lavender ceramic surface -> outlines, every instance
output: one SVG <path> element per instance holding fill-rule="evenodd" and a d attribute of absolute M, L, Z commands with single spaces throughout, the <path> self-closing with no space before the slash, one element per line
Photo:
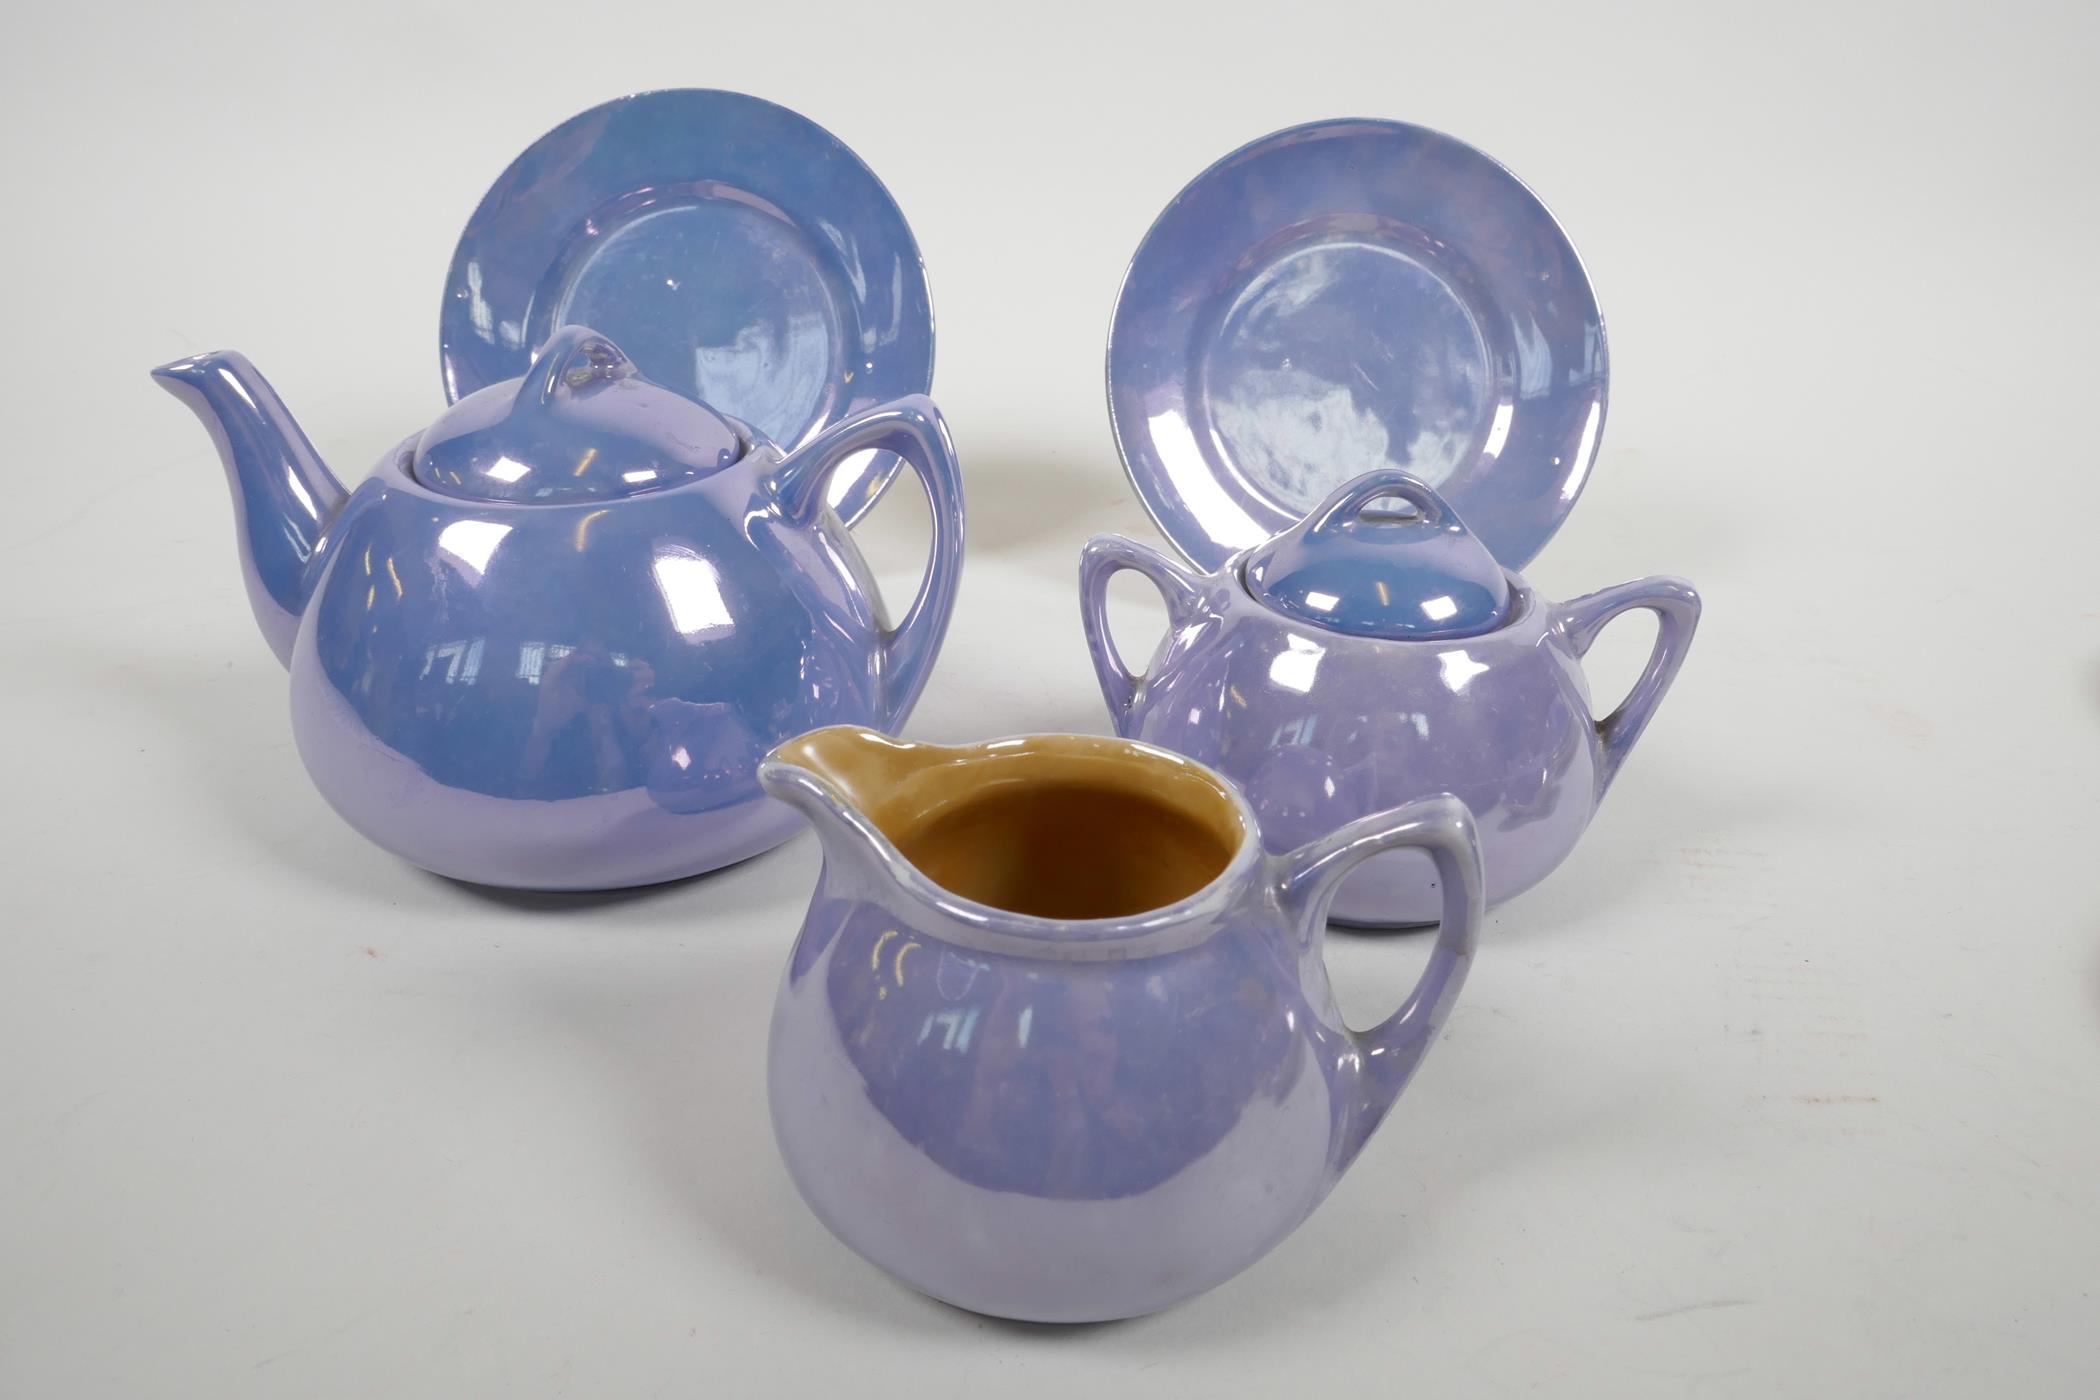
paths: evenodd
<path fill-rule="evenodd" d="M 1603 430 L 1608 367 L 1603 323 L 1581 262 L 1545 206 L 1505 168 L 1470 146 L 1425 128 L 1394 121 L 1333 120 L 1282 130 L 1231 153 L 1194 179 L 1161 214 L 1135 253 L 1115 309 L 1106 364 L 1110 413 L 1127 472 L 1158 527 L 1186 557 L 1208 570 L 1297 521 L 1339 484 L 1377 466 L 1402 467 L 1438 489 L 1506 567 L 1522 568 L 1548 540 L 1581 492 Z"/>
<path fill-rule="evenodd" d="M 1682 580 L 1657 576 L 1555 604 L 1510 574 L 1508 617 L 1491 631 L 1455 638 L 1395 639 L 1350 635 L 1271 608 L 1248 594 L 1240 555 L 1206 575 L 1119 536 L 1099 536 L 1087 544 L 1080 567 L 1081 617 L 1116 732 L 1186 754 L 1232 777 L 1253 806 L 1270 850 L 1290 850 L 1372 812 L 1440 791 L 1458 795 L 1478 820 L 1489 903 L 1505 900 L 1540 881 L 1569 854 L 1678 672 L 1700 617 L 1699 596 Z M 1372 860 L 1339 891 L 1331 914 L 1339 921 L 1376 927 L 1434 920 L 1442 903 L 1435 870 L 1410 852 Z M 1629 694 L 1605 719 L 1593 721 L 1581 661 L 1606 623 L 1634 608 L 1652 611 L 1660 623 L 1652 654 Z M 1105 613 L 1107 582 L 1127 568 L 1156 584 L 1169 607 L 1169 629 L 1143 674 L 1132 673 L 1115 652 Z"/>
<path fill-rule="evenodd" d="M 790 110 L 741 93 L 676 88 L 623 97 L 576 115 L 533 143 L 493 184 L 462 233 L 447 281 L 440 326 L 443 379 L 450 400 L 519 375 L 557 326 L 588 323 L 617 340 L 649 378 L 742 420 L 791 452 L 843 418 L 931 386 L 933 355 L 932 313 L 920 253 L 900 210 L 872 171 L 829 132 Z M 830 502 L 849 524 L 870 506 L 894 474 L 895 456 L 878 451 L 849 463 L 833 477 Z"/>
<path fill-rule="evenodd" d="M 1328 629 L 1353 635 L 1403 639 L 1453 638 L 1492 630 L 1506 619 L 1511 599 L 1505 572 L 1435 492 L 1411 476 L 1391 470 L 1369 473 L 1330 498 L 1304 520 L 1246 554 L 1242 571 L 1249 593 L 1269 607 Z"/>
<path fill-rule="evenodd" d="M 767 788 L 808 815 L 824 843 L 824 868 L 779 993 L 769 1048 L 770 1101 L 780 1149 L 804 1198 L 841 1240 L 909 1285 L 961 1307 L 1008 1318 L 1070 1323 L 1128 1317 L 1168 1306 L 1217 1285 L 1257 1260 L 1314 1210 L 1386 1115 L 1436 1036 L 1469 967 L 1482 907 L 1473 823 L 1459 802 L 1441 797 L 1368 818 L 1281 855 L 1262 850 L 1251 811 L 1228 783 L 1174 755 L 1114 740 L 1061 736 L 1048 742 L 1091 747 L 1104 765 L 1148 764 L 1215 787 L 1240 835 L 1217 878 L 1184 900 L 1128 917 L 1062 921 L 1020 915 L 954 894 L 916 869 L 816 761 L 775 756 L 760 771 Z M 1443 925 L 1419 986 L 1390 1019 L 1360 1034 L 1343 1026 L 1321 958 L 1324 906 L 1346 874 L 1368 855 L 1408 847 L 1441 873 Z M 955 751 L 836 731 L 809 737 L 825 745 L 892 747 L 905 785 L 925 766 L 971 765 L 984 788 L 1027 779 L 1032 738 Z"/>
<path fill-rule="evenodd" d="M 527 375 L 465 397 L 434 425 L 388 453 L 353 492 L 329 472 L 265 379 L 240 354 L 216 353 L 161 367 L 154 376 L 201 417 L 220 449 L 232 488 L 246 585 L 258 625 L 291 674 L 293 736 L 309 772 L 334 809 L 377 844 L 440 874 L 493 885 L 546 889 L 607 888 L 665 880 L 724 866 L 785 840 L 799 823 L 758 789 L 757 762 L 780 738 L 838 720 L 893 728 L 920 694 L 947 623 L 961 563 L 963 513 L 959 472 L 938 411 L 919 396 L 857 414 L 794 452 L 646 380 L 604 336 L 573 326 L 557 333 Z M 916 599 L 893 626 L 847 529 L 823 500 L 840 466 L 872 448 L 898 454 L 920 474 L 933 510 L 933 561 Z"/>

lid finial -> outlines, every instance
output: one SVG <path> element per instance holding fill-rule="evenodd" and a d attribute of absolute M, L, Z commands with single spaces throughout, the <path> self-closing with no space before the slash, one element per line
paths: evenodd
<path fill-rule="evenodd" d="M 551 334 L 521 378 L 487 388 L 460 400 L 421 436 L 409 468 L 420 484 L 445 494 L 479 501 L 552 504 L 619 499 L 666 489 L 711 473 L 739 460 L 747 444 L 737 426 L 707 406 L 649 381 L 611 339 L 587 326 L 571 324 Z"/>

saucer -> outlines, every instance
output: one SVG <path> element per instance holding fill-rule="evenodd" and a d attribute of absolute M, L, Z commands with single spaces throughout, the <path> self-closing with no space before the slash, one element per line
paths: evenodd
<path fill-rule="evenodd" d="M 1115 308 L 1106 366 L 1111 419 L 1126 471 L 1161 532 L 1205 570 L 1289 527 L 1343 483 L 1377 468 L 1399 468 L 1431 484 L 1506 567 L 1522 568 L 1553 534 L 1583 488 L 1603 427 L 1608 371 L 1603 323 L 1578 256 L 1545 206 L 1505 168 L 1476 149 L 1426 128 L 1385 120 L 1332 120 L 1283 130 L 1239 149 L 1197 176 L 1158 217 L 1133 258 Z"/>
<path fill-rule="evenodd" d="M 934 335 L 927 283 L 917 246 L 896 204 L 869 168 L 826 130 L 781 106 L 733 92 L 677 88 L 625 97 L 582 112 L 534 142 L 493 184 L 461 235 L 447 280 L 440 330 L 444 389 L 450 401 L 525 372 L 535 349 L 563 324 L 587 324 L 619 344 L 648 378 L 744 421 L 790 451 L 854 412 L 930 388 Z M 897 466 L 888 453 L 870 453 L 836 474 L 831 502 L 850 523 L 878 497 Z"/>

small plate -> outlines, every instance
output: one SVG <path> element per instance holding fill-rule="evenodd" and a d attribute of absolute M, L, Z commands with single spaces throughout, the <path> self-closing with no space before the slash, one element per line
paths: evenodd
<path fill-rule="evenodd" d="M 1207 569 L 1292 525 L 1340 485 L 1375 468 L 1400 468 L 1430 483 L 1507 567 L 1522 568 L 1550 538 L 1580 493 L 1602 434 L 1608 373 L 1604 329 L 1588 279 L 1572 246 L 1543 204 L 1504 167 L 1472 147 L 1421 126 L 1349 119 L 1294 127 L 1246 145 L 1197 176 L 1159 216 L 1136 252 L 1116 303 L 1106 373 L 1112 424 L 1128 475 L 1159 528 L 1194 564 Z"/>
<path fill-rule="evenodd" d="M 854 412 L 930 387 L 933 352 L 932 312 L 920 252 L 894 200 L 867 166 L 825 129 L 778 105 L 725 90 L 675 89 L 623 97 L 572 117 L 527 148 L 491 187 L 462 234 L 448 276 L 440 328 L 444 389 L 450 401 L 524 372 L 535 348 L 562 324 L 584 323 L 617 343 L 649 378 L 747 422 L 789 450 Z M 896 470 L 890 453 L 870 453 L 836 473 L 831 502 L 850 523 L 873 503 Z"/>

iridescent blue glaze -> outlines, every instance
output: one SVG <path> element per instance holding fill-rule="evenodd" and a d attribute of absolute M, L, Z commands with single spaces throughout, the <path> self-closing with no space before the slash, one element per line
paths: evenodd
<path fill-rule="evenodd" d="M 895 202 L 872 171 L 828 131 L 786 108 L 741 93 L 673 88 L 622 97 L 577 114 L 534 142 L 494 182 L 464 229 L 454 255 L 441 312 L 441 366 L 451 400 L 518 376 L 556 327 L 589 324 L 617 340 L 648 378 L 745 422 L 789 451 L 807 444 L 833 422 L 931 386 L 934 324 L 920 250 Z M 871 452 L 835 474 L 830 501 L 849 524 L 869 508 L 895 472 L 894 456 Z"/>
<path fill-rule="evenodd" d="M 1248 592 L 1245 553 L 1204 575 L 1124 538 L 1100 535 L 1085 547 L 1080 568 L 1081 617 L 1116 732 L 1186 754 L 1227 774 L 1246 792 L 1271 851 L 1290 850 L 1383 809 L 1434 793 L 1452 792 L 1469 806 L 1479 825 L 1489 903 L 1509 898 L 1538 882 L 1568 856 L 1680 668 L 1701 614 L 1697 592 L 1681 580 L 1658 576 L 1553 604 L 1510 573 L 1507 616 L 1490 630 L 1454 637 L 1355 636 L 1269 605 Z M 1433 920 L 1441 905 L 1437 873 L 1417 855 L 1403 853 L 1370 861 L 1336 896 L 1331 916 L 1344 923 L 1389 927 Z M 1633 608 L 1653 611 L 1660 626 L 1649 662 L 1625 699 L 1603 720 L 1592 720 L 1581 660 L 1608 621 Z M 1140 572 L 1159 588 L 1169 607 L 1169 629 L 1144 674 L 1133 674 L 1116 653 L 1105 616 L 1107 582 L 1122 568 Z"/>
<path fill-rule="evenodd" d="M 1417 639 L 1464 636 L 1490 630 L 1505 618 L 1511 597 L 1504 571 L 1439 496 L 1424 483 L 1400 471 L 1389 469 L 1367 474 L 1329 498 L 1305 520 L 1248 553 L 1243 570 L 1249 592 L 1272 607 L 1336 631 L 1362 636 Z M 1407 512 L 1379 508 L 1389 501 L 1403 502 Z"/>
<path fill-rule="evenodd" d="M 1504 566 L 1521 569 L 1549 539 L 1581 492 L 1602 435 L 1608 371 L 1604 325 L 1579 258 L 1546 207 L 1508 170 L 1475 148 L 1420 126 L 1381 120 L 1327 120 L 1277 132 L 1229 154 L 1191 181 L 1162 212 L 1133 257 L 1115 308 L 1107 357 L 1109 410 L 1126 471 L 1163 535 L 1206 570 L 1292 524 L 1338 485 L 1376 467 L 1401 468 L 1439 489 Z"/>
<path fill-rule="evenodd" d="M 767 789 L 807 813 L 824 844 L 825 864 L 775 1005 L 767 1067 L 773 1123 L 789 1171 L 816 1214 L 849 1246 L 911 1286 L 974 1312 L 1041 1322 L 1106 1321 L 1164 1308 L 1217 1285 L 1262 1257 L 1320 1203 L 1387 1115 L 1436 1037 L 1469 969 L 1481 914 L 1480 863 L 1473 825 L 1461 802 L 1443 796 L 1372 816 L 1289 853 L 1263 851 L 1252 812 L 1230 784 L 1201 766 L 1149 746 L 1078 736 L 1035 736 L 961 748 L 897 743 L 867 732 L 833 729 L 787 743 L 760 770 Z M 1387 1020 L 1361 1033 L 1344 1026 L 1322 960 L 1324 911 L 1337 886 L 1363 859 L 1403 850 L 1440 872 L 1442 928 L 1416 990 Z M 1121 883 L 1175 891 L 1150 879 L 1188 854 L 1167 835 L 1185 818 L 1215 833 L 1214 855 L 1163 903 L 1117 906 Z M 925 850 L 922 823 L 945 818 L 969 829 L 977 868 L 941 884 L 899 847 Z M 1110 910 L 1094 918 L 1030 913 L 1031 884 L 1075 908 Z M 994 902 L 956 889 L 958 882 L 1017 896 Z"/>
<path fill-rule="evenodd" d="M 219 445 L 233 490 L 248 591 L 260 627 L 291 674 L 293 735 L 313 779 L 338 812 L 374 842 L 435 872 L 480 883 L 534 889 L 610 888 L 717 869 L 791 836 L 798 822 L 757 787 L 757 762 L 780 738 L 840 720 L 886 729 L 901 723 L 923 686 L 951 612 L 960 565 L 963 520 L 960 475 L 938 411 L 919 396 L 855 415 L 795 452 L 646 380 L 606 338 L 580 327 L 560 330 L 523 377 L 464 398 L 431 428 L 390 451 L 353 493 L 336 483 L 264 379 L 237 353 L 210 354 L 156 369 L 155 378 L 198 413 Z M 893 627 L 847 529 L 824 501 L 839 466 L 874 448 L 899 454 L 920 474 L 933 509 L 933 561 L 916 600 Z"/>

